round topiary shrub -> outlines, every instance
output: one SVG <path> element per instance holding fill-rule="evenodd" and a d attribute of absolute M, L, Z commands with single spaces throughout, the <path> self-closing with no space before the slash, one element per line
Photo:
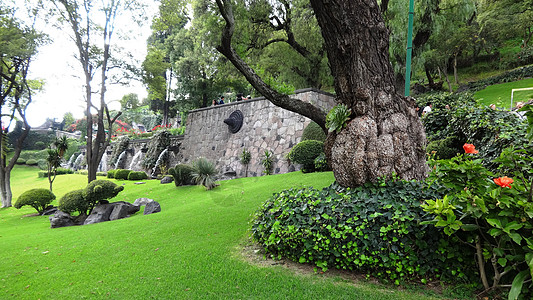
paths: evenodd
<path fill-rule="evenodd" d="M 40 150 L 44 149 L 45 147 L 45 143 L 42 141 L 37 141 L 36 143 L 35 141 L 34 147 L 35 145 L 35 149 Z"/>
<path fill-rule="evenodd" d="M 324 142 L 326 139 L 326 135 L 321 127 L 315 122 L 312 122 L 307 125 L 302 134 L 302 141 L 307 140 L 316 140 Z"/>
<path fill-rule="evenodd" d="M 58 208 L 62 211 L 70 214 L 74 212 L 78 212 L 81 214 L 86 214 L 89 208 L 89 204 L 85 197 L 85 189 L 76 190 L 66 193 L 63 197 L 59 199 L 59 204 Z"/>
<path fill-rule="evenodd" d="M 92 209 L 99 201 L 104 200 L 110 199 L 114 197 L 119 193 L 125 188 L 122 186 L 118 186 L 111 181 L 107 180 L 95 180 L 88 184 L 85 190 L 85 196 L 89 206 L 89 214 Z"/>
<path fill-rule="evenodd" d="M 286 190 L 276 194 L 264 203 L 254 216 L 252 223 L 252 236 L 265 250 L 271 257 L 279 259 L 283 257 L 302 263 L 311 263 L 324 270 L 331 268 L 357 271 L 397 283 L 419 279 L 423 280 L 437 278 L 444 281 L 464 282 L 475 281 L 477 268 L 473 259 L 475 250 L 464 246 L 458 238 L 448 236 L 438 229 L 422 222 L 432 220 L 433 216 L 425 212 L 421 206 L 422 199 L 438 199 L 442 196 L 437 186 L 415 181 L 388 181 L 346 190 L 335 184 L 320 191 L 312 188 Z"/>
<path fill-rule="evenodd" d="M 303 165 L 302 172 L 311 172 L 315 170 L 314 160 L 322 153 L 324 153 L 324 143 L 320 141 L 314 140 L 306 140 L 299 143 L 290 150 L 288 157 L 292 162 Z"/>
<path fill-rule="evenodd" d="M 56 197 L 50 190 L 46 189 L 32 189 L 27 191 L 26 191 L 18 197 L 17 201 L 14 205 L 15 208 L 19 209 L 24 206 L 30 206 L 37 210 L 40 215 L 44 210 Z"/>
<path fill-rule="evenodd" d="M 29 159 L 26 161 L 26 165 L 34 166 L 38 164 L 38 161 L 34 159 Z"/>
<path fill-rule="evenodd" d="M 116 178 L 114 177 L 115 175 L 116 169 L 110 169 L 112 170 L 108 170 L 107 173 L 107 178 Z"/>
<path fill-rule="evenodd" d="M 132 170 L 122 169 L 117 169 L 114 174 L 114 178 L 120 180 L 120 179 L 125 180 L 129 179 L 128 178 L 128 176 L 131 171 Z"/>
<path fill-rule="evenodd" d="M 148 179 L 148 175 L 143 171 L 131 171 L 128 175 L 128 180 L 141 180 Z"/>
<path fill-rule="evenodd" d="M 191 166 L 184 164 L 178 164 L 173 168 L 169 169 L 169 174 L 173 176 L 175 185 L 178 186 L 184 185 L 188 185 L 192 184 L 192 173 L 194 172 L 194 168 Z"/>
<path fill-rule="evenodd" d="M 26 164 L 26 159 L 22 158 L 18 158 L 16 162 L 16 164 L 21 165 Z"/>

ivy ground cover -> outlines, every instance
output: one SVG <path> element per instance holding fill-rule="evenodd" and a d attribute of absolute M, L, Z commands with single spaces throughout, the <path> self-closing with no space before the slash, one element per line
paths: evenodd
<path fill-rule="evenodd" d="M 298 275 L 281 267 L 262 267 L 250 264 L 240 257 L 241 244 L 247 240 L 251 216 L 264 200 L 283 189 L 310 186 L 321 188 L 333 183 L 332 173 L 291 174 L 223 181 L 219 187 L 209 191 L 200 186 L 176 187 L 172 184 L 162 185 L 157 181 L 148 181 L 141 186 L 129 181 L 114 181 L 126 188 L 114 200 L 132 201 L 140 197 L 149 197 L 161 203 L 162 213 L 143 216 L 142 212 L 127 219 L 84 226 L 50 229 L 47 217 L 26 217 L 33 209 L 24 207 L 19 210 L 12 208 L 0 210 L 0 255 L 3 259 L 0 269 L 0 299 L 150 299 L 343 299 L 433 299 L 438 297 L 366 283 L 350 284 L 338 278 L 318 274 Z M 46 178 L 37 179 L 36 169 L 17 167 L 12 180 L 16 197 L 26 189 L 47 186 Z M 60 175 L 54 184 L 54 191 L 59 199 L 65 192 L 86 186 L 86 177 L 79 175 Z"/>

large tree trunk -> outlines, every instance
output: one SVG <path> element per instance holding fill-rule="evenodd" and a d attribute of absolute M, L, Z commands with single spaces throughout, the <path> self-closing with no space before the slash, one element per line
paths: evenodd
<path fill-rule="evenodd" d="M 345 128 L 338 134 L 330 133 L 326 142 L 326 152 L 338 183 L 344 186 L 357 186 L 369 181 L 376 181 L 380 176 L 396 174 L 405 179 L 421 179 L 425 177 L 427 167 L 425 161 L 425 134 L 424 129 L 415 111 L 413 101 L 397 94 L 394 84 L 394 74 L 389 59 L 388 45 L 389 36 L 378 5 L 375 0 L 310 0 L 314 10 L 324 38 L 331 70 L 335 77 L 335 89 L 338 102 L 345 104 L 351 109 L 352 117 Z"/>

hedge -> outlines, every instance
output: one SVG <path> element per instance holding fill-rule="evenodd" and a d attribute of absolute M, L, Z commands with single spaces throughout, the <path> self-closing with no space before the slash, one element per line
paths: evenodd
<path fill-rule="evenodd" d="M 127 180 L 128 178 L 129 173 L 133 171 L 132 170 L 124 169 L 116 169 L 114 173 L 114 178 L 117 179 Z"/>

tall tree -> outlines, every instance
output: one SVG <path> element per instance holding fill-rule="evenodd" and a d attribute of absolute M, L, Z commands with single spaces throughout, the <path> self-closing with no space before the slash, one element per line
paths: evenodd
<path fill-rule="evenodd" d="M 96 172 L 103 155 L 111 140 L 112 126 L 121 113 L 111 116 L 105 98 L 111 68 L 119 67 L 119 64 L 111 65 L 118 54 L 113 52 L 111 46 L 119 17 L 126 12 L 132 12 L 143 8 L 141 2 L 134 0 L 107 0 L 103 1 L 81 0 L 52 0 L 60 19 L 66 22 L 70 28 L 73 40 L 78 50 L 77 58 L 82 68 L 85 79 L 85 95 L 87 124 L 93 124 L 93 110 L 96 111 L 96 118 L 97 130 L 94 139 L 92 126 L 87 126 L 87 148 L 86 157 L 88 169 L 88 181 L 90 182 L 96 179 Z M 93 101 L 93 79 L 98 71 L 100 72 L 99 89 L 99 102 Z M 102 23 L 97 23 L 99 19 Z"/>
<path fill-rule="evenodd" d="M 26 110 L 32 99 L 32 92 L 39 87 L 41 83 L 29 81 L 28 74 L 32 57 L 36 54 L 38 46 L 43 40 L 44 36 L 36 31 L 32 26 L 28 26 L 15 17 L 13 11 L 0 5 L 0 107 L 2 119 L 0 119 L 0 170 L 0 188 L 2 207 L 12 207 L 12 193 L 10 183 L 11 172 L 20 154 L 24 140 L 29 133 L 30 127 L 26 118 Z M 7 129 L 15 118 L 21 118 L 25 129 L 15 142 L 14 154 L 8 162 L 7 156 L 8 148 Z M 8 124 L 2 123 L 6 120 Z"/>
<path fill-rule="evenodd" d="M 298 88 L 314 87 L 319 88 L 332 84 L 331 76 L 327 67 L 327 60 L 323 40 L 320 34 L 320 30 L 308 1 L 303 0 L 283 0 L 277 1 L 255 0 L 249 2 L 246 6 L 246 12 L 249 16 L 250 24 L 239 25 L 239 31 L 246 31 L 237 35 L 246 48 L 250 50 L 249 56 L 253 59 L 258 59 L 258 64 L 265 68 L 266 73 L 279 79 L 288 81 Z M 278 60 L 283 60 L 284 64 L 279 64 Z"/>
<path fill-rule="evenodd" d="M 344 186 L 357 186 L 369 181 L 375 181 L 380 177 L 395 173 L 406 179 L 420 179 L 425 177 L 426 170 L 424 146 L 425 140 L 424 129 L 414 109 L 413 101 L 398 94 L 395 88 L 393 70 L 389 60 L 389 35 L 381 14 L 380 8 L 375 0 L 332 1 L 318 0 L 311 0 L 311 4 L 322 32 L 334 81 L 337 102 L 346 105 L 352 112 L 345 128 L 338 133 L 330 131 L 326 143 L 326 151 L 337 181 Z M 240 58 L 231 43 L 235 28 L 232 0 L 215 0 L 224 20 L 224 27 L 220 45 L 217 49 L 228 58 L 256 89 L 274 104 L 309 117 L 325 128 L 325 113 L 315 106 L 275 92 Z"/>

